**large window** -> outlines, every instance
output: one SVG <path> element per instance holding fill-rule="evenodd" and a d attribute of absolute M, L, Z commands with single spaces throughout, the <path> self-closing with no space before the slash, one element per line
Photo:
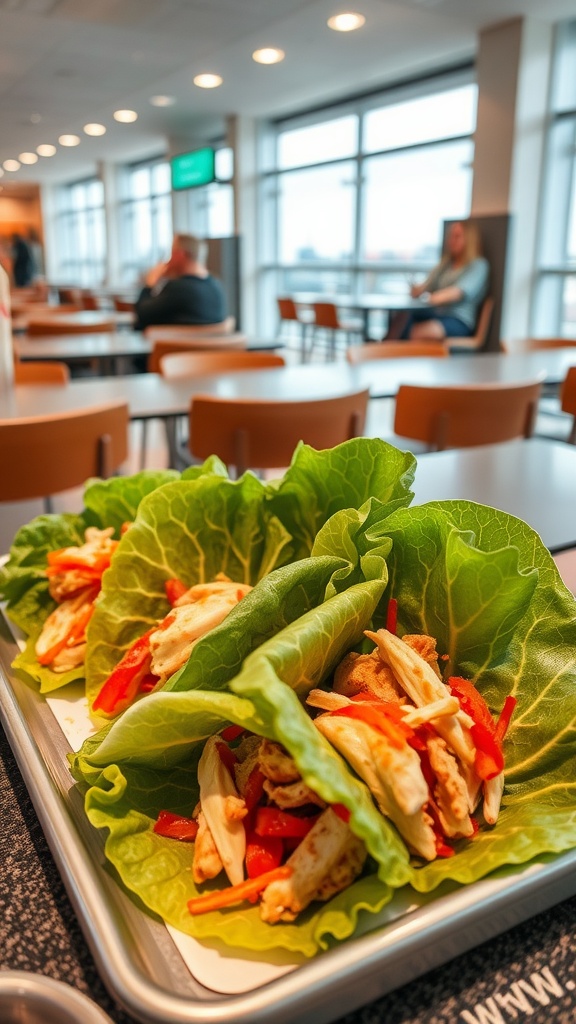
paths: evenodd
<path fill-rule="evenodd" d="M 366 293 L 407 287 L 407 276 L 424 275 L 439 258 L 443 221 L 469 216 L 472 183 L 473 133 L 475 128 L 477 89 L 469 71 L 402 90 L 394 90 L 322 116 L 277 124 L 275 156 L 263 177 L 264 227 L 263 247 L 267 262 L 263 272 L 263 304 L 272 309 L 274 294 L 305 292 Z"/>
<path fill-rule="evenodd" d="M 106 242 L 103 183 L 98 179 L 90 179 L 60 187 L 57 192 L 56 203 L 56 235 L 58 239 L 57 262 L 57 278 L 63 283 L 86 287 L 95 287 L 102 284 L 105 276 Z"/>
<path fill-rule="evenodd" d="M 217 180 L 207 185 L 175 193 L 176 213 L 178 229 L 203 238 L 214 238 L 229 237 L 234 234 L 234 199 L 232 182 L 233 174 L 233 152 L 231 148 L 222 146 L 216 149 L 215 158 L 215 170 Z"/>
<path fill-rule="evenodd" d="M 133 284 L 141 273 L 158 262 L 169 257 L 172 237 L 171 185 L 169 163 L 163 159 L 126 168 L 123 175 L 120 206 L 121 249 L 123 257 L 121 271 L 121 283 L 125 285 Z"/>
<path fill-rule="evenodd" d="M 539 265 L 533 317 L 533 331 L 536 336 L 548 335 L 570 337 L 576 337 L 576 77 L 574 70 L 576 63 L 576 21 L 561 25 L 557 33 L 550 103 L 550 120 L 546 150 L 546 165 L 540 228 Z"/>

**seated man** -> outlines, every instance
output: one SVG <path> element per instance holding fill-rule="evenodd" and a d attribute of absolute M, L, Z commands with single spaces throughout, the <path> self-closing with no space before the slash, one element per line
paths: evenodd
<path fill-rule="evenodd" d="M 139 331 L 152 324 L 188 324 L 195 325 L 219 323 L 226 318 L 225 298 L 221 283 L 211 275 L 201 261 L 201 241 L 192 235 L 179 234 L 174 237 L 170 260 L 151 269 L 145 277 L 145 285 L 136 302 L 135 309 L 136 317 L 135 328 Z"/>

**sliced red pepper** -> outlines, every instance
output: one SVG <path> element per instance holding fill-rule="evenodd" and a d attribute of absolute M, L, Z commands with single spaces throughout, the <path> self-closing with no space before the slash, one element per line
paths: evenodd
<path fill-rule="evenodd" d="M 153 827 L 154 833 L 165 837 L 187 842 L 194 841 L 198 831 L 198 824 L 195 820 L 179 815 L 173 813 L 166 810 L 159 811 L 158 817 Z"/>
<path fill-rule="evenodd" d="M 177 600 L 182 597 L 184 593 L 186 593 L 189 588 L 178 578 L 173 578 L 165 581 L 164 585 L 167 599 L 172 607 L 176 604 Z"/>
<path fill-rule="evenodd" d="M 413 730 L 408 726 L 403 724 L 396 711 L 389 711 L 387 702 L 373 702 L 362 701 L 347 705 L 330 712 L 331 715 L 353 718 L 364 722 L 385 736 L 393 747 L 400 749 L 406 744 L 408 737 L 413 734 Z M 390 706 L 396 708 L 395 704 Z"/>
<path fill-rule="evenodd" d="M 283 842 L 281 838 L 272 836 L 260 836 L 252 831 L 247 834 L 245 860 L 248 877 L 252 879 L 276 868 L 281 864 L 284 853 Z"/>
<path fill-rule="evenodd" d="M 93 704 L 93 709 L 108 714 L 117 714 L 128 706 L 134 699 L 138 692 L 142 680 L 149 674 L 151 662 L 150 637 L 157 627 L 153 627 L 131 645 L 100 690 Z"/>
<path fill-rule="evenodd" d="M 393 598 L 390 598 L 387 609 L 386 624 L 386 629 L 393 634 L 396 635 L 397 629 L 397 600 Z"/>
<path fill-rule="evenodd" d="M 475 723 L 481 724 L 493 731 L 495 727 L 494 720 L 487 705 L 485 700 L 473 684 L 468 680 L 461 677 L 450 677 L 447 682 L 447 685 L 452 694 L 458 698 L 462 709 L 466 713 L 473 719 Z"/>
<path fill-rule="evenodd" d="M 506 697 L 502 711 L 497 722 L 494 735 L 497 742 L 502 742 L 508 730 L 513 713 L 517 705 L 517 699 L 511 695 Z"/>
<path fill-rule="evenodd" d="M 246 731 L 244 727 L 237 725 L 230 725 L 222 730 L 220 734 L 223 740 L 230 742 L 237 738 L 241 735 Z"/>
<path fill-rule="evenodd" d="M 331 804 L 332 811 L 346 824 L 349 822 L 351 813 L 344 805 L 339 803 Z"/>
<path fill-rule="evenodd" d="M 504 770 L 504 759 L 502 750 L 492 731 L 482 724 L 477 723 L 471 727 L 471 735 L 476 748 L 475 761 L 475 769 L 478 776 L 485 781 L 495 777 Z"/>
<path fill-rule="evenodd" d="M 291 867 L 284 865 L 255 878 L 243 882 L 236 885 L 230 886 L 223 890 L 208 893 L 202 896 L 189 900 L 187 905 L 190 913 L 194 915 L 213 911 L 246 900 L 250 900 L 274 881 L 290 878 L 293 872 Z"/>
<path fill-rule="evenodd" d="M 261 799 L 264 789 L 265 776 L 257 766 L 252 771 L 249 776 L 246 783 L 243 795 L 244 800 L 249 811 L 253 810 Z"/>
<path fill-rule="evenodd" d="M 152 673 L 147 673 L 141 680 L 138 692 L 145 693 L 153 691 L 157 686 L 160 678 Z"/>
<path fill-rule="evenodd" d="M 259 807 L 256 813 L 255 833 L 260 836 L 270 836 L 284 838 L 302 838 L 306 836 L 317 820 L 319 815 L 308 817 L 300 817 L 273 807 Z"/>
<path fill-rule="evenodd" d="M 235 777 L 234 769 L 238 761 L 238 759 L 233 750 L 224 742 L 218 742 L 216 745 L 220 759 L 227 769 L 233 780 Z"/>

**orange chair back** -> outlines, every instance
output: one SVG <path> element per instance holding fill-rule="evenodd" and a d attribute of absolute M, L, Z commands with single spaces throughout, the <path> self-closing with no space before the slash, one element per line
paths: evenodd
<path fill-rule="evenodd" d="M 568 371 L 561 390 L 561 405 L 562 411 L 572 415 L 574 418 L 571 430 L 568 439 L 570 443 L 576 444 L 576 366 L 572 366 Z"/>
<path fill-rule="evenodd" d="M 313 302 L 314 322 L 315 326 L 336 330 L 340 328 L 340 323 L 337 308 L 334 303 L 326 302 Z"/>
<path fill-rule="evenodd" d="M 371 343 L 367 343 L 357 346 L 349 347 L 346 352 L 346 357 L 351 366 L 366 361 L 385 358 L 425 357 L 445 357 L 449 355 L 447 347 L 443 341 L 424 340 L 422 341 L 386 341 Z"/>
<path fill-rule="evenodd" d="M 294 299 L 287 297 L 277 297 L 277 303 L 280 319 L 290 321 L 299 321 L 298 311 Z"/>
<path fill-rule="evenodd" d="M 215 373 L 225 373 L 232 371 L 281 367 L 285 365 L 285 360 L 279 355 L 273 353 L 261 352 L 233 351 L 203 352 L 192 352 L 164 355 L 160 360 L 160 374 L 169 379 L 200 376 Z"/>
<path fill-rule="evenodd" d="M 484 346 L 487 338 L 494 307 L 494 300 L 491 296 L 487 296 L 484 300 L 480 308 L 475 330 L 474 335 L 467 337 L 447 337 L 446 342 L 449 349 L 457 348 L 461 348 L 473 350 L 481 350 Z"/>
<path fill-rule="evenodd" d="M 226 352 L 246 349 L 247 337 L 239 332 L 223 336 L 203 336 L 199 335 L 195 338 L 186 341 L 170 340 L 156 340 L 147 362 L 147 372 L 160 372 L 160 363 L 163 357 L 173 353 L 202 352 Z"/>
<path fill-rule="evenodd" d="M 538 379 L 520 384 L 491 384 L 485 385 L 432 387 L 409 385 L 400 385 L 396 400 L 394 430 L 396 434 L 426 443 L 431 450 L 489 444 L 532 435 L 541 385 Z"/>
<path fill-rule="evenodd" d="M 576 340 L 561 338 L 531 338 L 523 341 L 520 346 L 521 350 L 526 351 L 532 351 L 550 349 L 576 347 Z"/>
<path fill-rule="evenodd" d="M 363 434 L 369 391 L 364 390 L 336 398 L 305 401 L 231 400 L 210 396 L 201 396 L 193 398 L 190 414 L 190 450 L 195 457 L 204 458 L 215 452 L 227 465 L 235 466 L 238 476 L 248 468 L 268 469 L 285 467 L 290 463 L 295 448 L 300 440 L 318 449 L 330 448 L 344 441 Z"/>
<path fill-rule="evenodd" d="M 17 361 L 14 366 L 14 381 L 16 385 L 55 384 L 67 384 L 70 378 L 70 371 L 66 363 L 60 362 L 29 361 L 23 362 Z"/>
<path fill-rule="evenodd" d="M 63 287 L 57 289 L 58 296 L 60 304 L 77 304 L 81 307 L 82 301 L 82 290 L 78 287 Z"/>
<path fill-rule="evenodd" d="M 115 296 L 114 295 L 113 300 L 114 309 L 118 312 L 134 312 L 135 308 L 135 302 L 133 301 L 125 300 Z"/>
<path fill-rule="evenodd" d="M 128 406 L 124 403 L 114 403 L 72 412 L 64 412 L 49 416 L 28 417 L 16 420 L 0 420 L 0 501 L 20 501 L 48 496 L 81 485 L 91 476 L 108 477 L 126 460 L 128 452 Z"/>

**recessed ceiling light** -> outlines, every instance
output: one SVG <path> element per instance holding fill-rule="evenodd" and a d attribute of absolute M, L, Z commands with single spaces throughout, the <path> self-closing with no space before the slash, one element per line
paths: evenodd
<path fill-rule="evenodd" d="M 35 112 L 31 114 L 30 118 L 30 122 L 33 124 L 37 124 L 41 123 L 42 119 L 41 115 L 39 113 Z"/>
<path fill-rule="evenodd" d="M 6 171 L 11 172 L 15 172 L 19 170 L 21 165 L 18 160 L 12 159 L 8 159 L 3 162 L 3 166 Z"/>
<path fill-rule="evenodd" d="M 40 156 L 45 157 L 50 157 L 56 154 L 56 146 L 49 144 L 42 144 L 37 147 L 37 152 Z"/>
<path fill-rule="evenodd" d="M 113 115 L 116 121 L 123 123 L 131 123 L 136 121 L 138 117 L 137 112 L 127 109 L 122 109 L 115 111 Z"/>
<path fill-rule="evenodd" d="M 201 88 L 208 89 L 216 88 L 221 85 L 223 80 L 220 75 L 209 73 L 203 73 L 194 77 L 193 81 L 195 85 Z"/>
<path fill-rule="evenodd" d="M 253 60 L 259 63 L 268 65 L 280 62 L 285 58 L 285 52 L 280 49 L 269 47 L 256 50 L 252 53 Z"/>
<path fill-rule="evenodd" d="M 79 136 L 72 134 L 64 134 L 59 137 L 58 141 L 61 145 L 67 147 L 74 147 L 80 144 L 80 140 Z"/>
<path fill-rule="evenodd" d="M 19 155 L 19 159 L 22 164 L 26 164 L 30 165 L 34 164 L 38 161 L 38 157 L 36 153 L 32 152 L 24 152 Z"/>
<path fill-rule="evenodd" d="M 105 134 L 107 129 L 104 125 L 97 123 L 87 123 L 83 129 L 84 133 L 90 136 L 101 136 Z"/>
<path fill-rule="evenodd" d="M 351 12 L 345 12 L 329 18 L 327 23 L 330 28 L 336 31 L 345 32 L 353 31 L 364 25 L 366 20 L 362 14 Z"/>
<path fill-rule="evenodd" d="M 156 95 L 149 98 L 150 104 L 156 107 L 168 107 L 174 105 L 176 101 L 175 97 L 167 95 Z"/>

